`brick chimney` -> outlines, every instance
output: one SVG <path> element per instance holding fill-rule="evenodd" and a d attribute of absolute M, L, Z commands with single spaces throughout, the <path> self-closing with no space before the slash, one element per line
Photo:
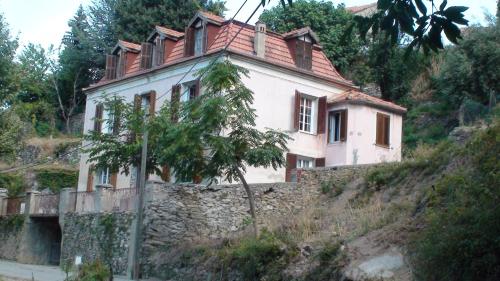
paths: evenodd
<path fill-rule="evenodd" d="M 258 57 L 265 58 L 265 54 L 266 34 L 266 24 L 263 22 L 259 21 L 257 21 L 255 25 L 255 29 L 254 48 L 254 52 Z"/>

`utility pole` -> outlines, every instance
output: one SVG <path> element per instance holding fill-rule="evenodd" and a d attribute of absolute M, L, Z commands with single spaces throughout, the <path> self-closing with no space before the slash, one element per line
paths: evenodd
<path fill-rule="evenodd" d="M 133 272 L 132 274 L 133 280 L 139 280 L 141 255 L 140 255 L 142 240 L 143 209 L 144 203 L 145 184 L 146 176 L 147 149 L 148 137 L 148 131 L 145 125 L 144 129 L 141 156 L 140 174 L 139 179 L 136 183 L 138 193 L 136 227 L 135 231 L 136 235 L 134 243 L 133 264 Z"/>

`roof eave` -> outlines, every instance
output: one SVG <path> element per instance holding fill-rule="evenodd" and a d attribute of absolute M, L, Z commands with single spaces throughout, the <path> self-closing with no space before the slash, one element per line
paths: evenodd
<path fill-rule="evenodd" d="M 407 109 L 402 107 L 398 108 L 382 104 L 377 103 L 372 101 L 364 100 L 354 100 L 346 99 L 344 100 L 335 101 L 331 102 L 327 102 L 328 106 L 342 104 L 346 104 L 365 105 L 370 106 L 376 108 L 382 109 L 387 111 L 402 115 L 406 114 L 407 110 Z"/>

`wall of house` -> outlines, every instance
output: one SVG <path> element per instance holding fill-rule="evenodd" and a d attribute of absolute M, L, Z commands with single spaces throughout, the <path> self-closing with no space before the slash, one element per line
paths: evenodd
<path fill-rule="evenodd" d="M 314 97 L 320 97 L 342 92 L 342 89 L 336 87 L 332 84 L 319 79 L 304 76 L 292 71 L 280 69 L 241 57 L 234 56 L 230 58 L 234 63 L 249 69 L 249 77 L 243 77 L 243 81 L 255 94 L 254 106 L 258 116 L 256 122 L 259 129 L 271 128 L 278 129 L 288 132 L 293 139 L 289 144 L 289 149 L 291 153 L 314 158 L 325 157 L 325 141 L 324 134 L 319 135 L 293 131 L 294 98 L 296 90 Z M 132 102 L 135 94 L 140 94 L 153 90 L 157 91 L 157 97 L 170 90 L 173 84 L 177 82 L 190 67 L 190 64 L 177 66 L 151 73 L 141 78 L 134 78 L 108 86 L 103 87 L 94 92 L 88 94 L 88 101 L 86 106 L 84 132 L 88 131 L 93 129 L 93 119 L 95 115 L 95 108 L 98 96 L 105 94 L 119 94 L 125 97 L 127 101 Z M 248 167 L 247 180 L 251 183 L 258 183 L 281 182 L 285 180 L 285 167 L 281 168 L 276 171 L 269 169 L 256 168 Z M 81 155 L 78 191 L 86 190 L 88 168 L 87 155 Z M 117 181 L 118 188 L 125 188 L 135 184 L 134 177 L 127 176 L 120 174 Z M 156 102 L 157 111 L 165 101 L 170 100 L 170 93 Z M 206 65 L 206 61 L 197 65 L 192 73 Z M 193 80 L 193 75 L 189 74 L 184 80 L 185 82 Z M 151 179 L 160 179 L 154 175 Z"/>
<path fill-rule="evenodd" d="M 402 115 L 384 110 L 364 105 L 348 104 L 342 104 L 329 107 L 329 111 L 333 111 L 341 109 L 348 109 L 348 118 L 347 141 L 334 144 L 328 144 L 326 150 L 326 166 L 351 165 L 399 161 L 401 160 Z M 390 116 L 390 145 L 388 148 L 375 145 L 376 135 L 376 117 L 377 113 L 382 113 Z"/>

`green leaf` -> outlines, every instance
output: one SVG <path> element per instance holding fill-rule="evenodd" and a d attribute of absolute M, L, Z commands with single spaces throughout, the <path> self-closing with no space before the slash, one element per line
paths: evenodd
<path fill-rule="evenodd" d="M 463 6 L 452 6 L 443 11 L 443 14 L 448 18 L 451 20 L 458 18 L 462 18 L 464 17 L 463 12 L 464 12 L 470 8 Z"/>
<path fill-rule="evenodd" d="M 455 44 L 459 44 L 458 43 L 457 39 L 460 39 L 461 38 L 461 34 L 460 30 L 456 25 L 451 22 L 446 22 L 446 23 L 443 27 L 444 32 L 446 36 L 449 40 Z"/>
<path fill-rule="evenodd" d="M 420 12 L 424 15 L 426 15 L 427 11 L 427 9 L 425 5 L 422 1 L 423 0 L 415 0 L 416 5 Z"/>
<path fill-rule="evenodd" d="M 443 11 L 447 4 L 447 0 L 444 0 L 440 6 L 439 10 L 442 11 Z"/>

